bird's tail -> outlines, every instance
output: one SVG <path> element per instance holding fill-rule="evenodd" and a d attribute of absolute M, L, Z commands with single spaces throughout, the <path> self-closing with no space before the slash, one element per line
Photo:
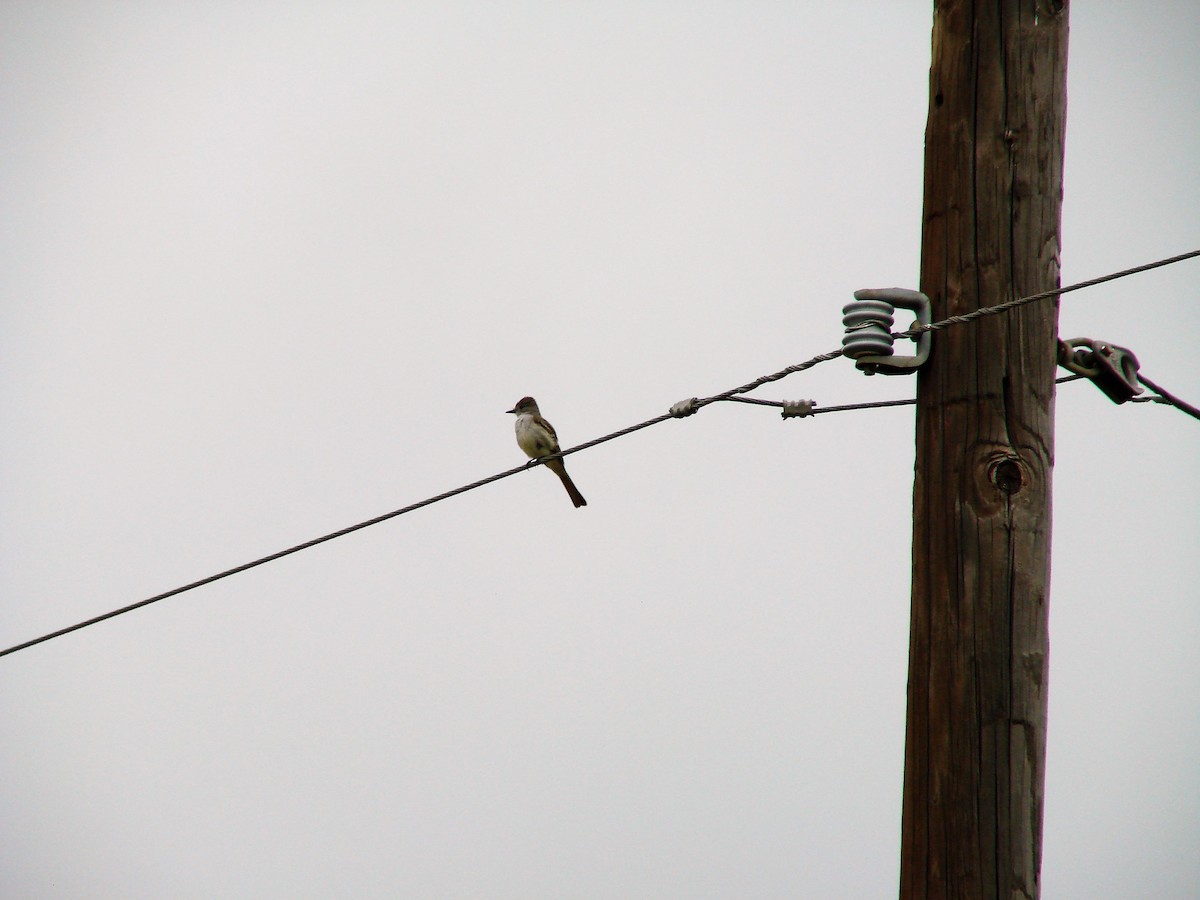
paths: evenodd
<path fill-rule="evenodd" d="M 550 462 L 546 464 L 559 478 L 567 491 L 574 506 L 577 508 L 587 505 L 587 501 L 579 491 L 566 471 L 561 459 Z"/>

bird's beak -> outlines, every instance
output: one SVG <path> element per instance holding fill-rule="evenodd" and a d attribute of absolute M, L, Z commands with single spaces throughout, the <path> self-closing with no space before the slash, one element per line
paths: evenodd
<path fill-rule="evenodd" d="M 507 415 L 508 414 L 513 414 L 517 413 L 515 408 L 505 411 Z"/>

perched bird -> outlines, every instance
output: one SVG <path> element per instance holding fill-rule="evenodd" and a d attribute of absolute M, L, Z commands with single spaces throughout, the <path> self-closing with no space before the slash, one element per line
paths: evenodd
<path fill-rule="evenodd" d="M 506 411 L 516 415 L 515 430 L 518 445 L 530 458 L 535 459 L 558 453 L 560 449 L 555 430 L 541 415 L 536 402 L 532 397 L 526 396 L 516 403 L 514 408 Z M 545 466 L 557 475 L 563 484 L 576 508 L 587 505 L 586 501 L 567 474 L 563 460 L 559 458 L 545 462 Z"/>

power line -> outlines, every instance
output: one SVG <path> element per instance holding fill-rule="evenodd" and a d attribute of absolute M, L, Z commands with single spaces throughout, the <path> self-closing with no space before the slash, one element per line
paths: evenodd
<path fill-rule="evenodd" d="M 1170 393 L 1139 373 L 1137 377 L 1140 382 L 1161 397 L 1163 401 L 1179 409 L 1183 412 L 1195 418 L 1200 420 L 1200 409 L 1184 401 Z M 1143 398 L 1147 400 L 1156 400 L 1160 398 Z"/>
<path fill-rule="evenodd" d="M 164 592 L 13 646 L 0 651 L 1 657 L 157 602 L 214 582 L 379 523 L 525 470 L 528 466 L 520 466 L 375 517 L 304 542 Z"/>
<path fill-rule="evenodd" d="M 1200 256 L 1200 249 L 1129 268 L 1067 286 L 1004 302 L 991 307 L 981 308 L 962 315 L 951 316 L 939 321 L 926 325 L 915 325 L 906 331 L 893 336 L 914 338 L 925 332 L 935 331 L 954 325 L 963 324 L 983 317 L 995 315 L 1024 305 L 1158 268 Z"/>
<path fill-rule="evenodd" d="M 669 412 L 580 444 L 552 456 L 544 457 L 352 525 L 228 569 L 1 650 L 2 657 L 257 567 L 513 475 L 550 460 L 570 455 L 671 419 L 688 415 L 710 404 L 726 400 L 756 401 L 739 396 L 762 386 L 842 356 L 844 352 L 839 348 L 706 398 L 694 398 L 686 403 L 686 411 Z M 922 326 L 915 326 L 896 337 L 915 337 L 922 333 L 972 321 L 987 315 L 994 315 L 1012 308 L 1199 256 L 1200 249 L 1064 287 L 1007 302 Z M 814 409 L 814 414 L 852 409 L 907 405 L 916 401 L 901 400 Z M 1175 399 L 1143 378 L 1142 382 L 1183 410 L 1200 418 L 1195 408 Z"/>
<path fill-rule="evenodd" d="M 866 402 L 860 403 L 819 407 L 813 404 L 811 411 L 806 413 L 802 416 L 791 416 L 797 418 L 826 413 L 884 408 L 913 405 L 917 402 L 915 398 Z M 742 397 L 730 397 L 729 400 L 743 403 L 780 408 L 786 408 L 789 404 L 783 401 L 776 401 L 756 398 Z M 1082 379 L 1087 376 L 1074 374 L 1057 378 L 1055 384 L 1061 384 Z"/>
<path fill-rule="evenodd" d="M 801 415 L 788 417 L 800 418 L 823 413 L 912 405 L 916 403 L 916 399 L 897 399 L 899 400 L 876 401 L 844 405 L 819 407 L 813 402 L 811 410 L 807 410 Z M 783 401 L 778 401 L 747 397 L 733 396 L 726 399 L 734 402 L 779 408 L 787 408 L 789 404 Z"/>

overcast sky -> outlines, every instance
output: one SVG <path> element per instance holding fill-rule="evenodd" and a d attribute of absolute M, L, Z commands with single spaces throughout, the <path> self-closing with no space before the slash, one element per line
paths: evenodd
<path fill-rule="evenodd" d="M 840 307 L 858 287 L 917 286 L 931 10 L 929 3 L 69 3 L 45 0 L 0 4 L 0 645 L 5 647 L 520 464 L 507 408 L 532 393 L 568 447 L 840 346 Z M 0 889 L 8 897 L 891 897 L 897 890 L 909 607 L 913 422 L 911 407 L 782 421 L 773 409 L 720 403 L 568 458 L 588 507 L 577 510 L 541 467 L 0 660 Z M 1058 898 L 1194 898 L 1200 871 L 1200 423 L 1160 404 L 1115 405 L 1083 381 L 1060 388 L 1057 415 L 1043 896 Z M 1078 3 L 1072 11 L 1062 260 L 1064 284 L 1200 247 L 1200 5 L 1182 0 L 1154 5 Z M 1061 335 L 1102 338 L 1134 350 L 1149 378 L 1200 403 L 1200 260 L 1064 296 Z M 839 359 L 755 392 L 828 405 L 913 396 L 914 379 L 864 377 Z"/>

